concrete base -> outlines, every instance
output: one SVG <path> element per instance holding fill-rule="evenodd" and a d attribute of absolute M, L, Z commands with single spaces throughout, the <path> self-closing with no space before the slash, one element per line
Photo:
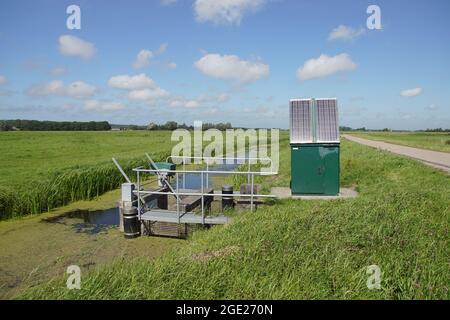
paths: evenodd
<path fill-rule="evenodd" d="M 290 199 L 313 200 L 330 200 L 343 199 L 354 198 L 358 196 L 358 194 L 355 190 L 348 188 L 340 188 L 340 192 L 337 196 L 317 195 L 292 195 L 290 188 L 284 187 L 271 187 L 271 193 L 281 199 L 292 198 Z"/>

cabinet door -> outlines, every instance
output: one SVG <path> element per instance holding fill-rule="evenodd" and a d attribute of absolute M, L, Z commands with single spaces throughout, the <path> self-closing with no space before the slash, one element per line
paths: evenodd
<path fill-rule="evenodd" d="M 316 146 L 303 146 L 299 147 L 292 147 L 292 154 L 291 162 L 292 172 L 292 193 L 309 194 L 322 194 L 324 191 L 324 177 L 325 171 L 324 160 L 320 151 L 320 147 Z"/>
<path fill-rule="evenodd" d="M 335 146 L 329 146 L 327 147 L 323 147 L 322 154 L 323 154 L 325 170 L 324 173 L 324 193 L 327 195 L 337 195 L 339 192 L 340 177 L 339 176 L 340 171 L 339 166 L 340 166 L 339 159 L 339 147 Z"/>

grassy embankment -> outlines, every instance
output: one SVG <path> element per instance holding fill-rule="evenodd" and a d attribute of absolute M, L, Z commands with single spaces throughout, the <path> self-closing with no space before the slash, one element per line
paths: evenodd
<path fill-rule="evenodd" d="M 111 161 L 111 157 L 117 157 L 128 174 L 132 174 L 130 170 L 136 166 L 145 164 L 144 152 L 150 152 L 156 160 L 163 160 L 171 152 L 170 131 L 147 132 L 143 130 L 133 132 L 0 132 L 0 220 L 21 215 L 39 213 L 79 200 L 91 199 L 109 190 L 117 188 L 123 180 L 121 175 Z"/>
<path fill-rule="evenodd" d="M 450 278 L 449 212 L 450 200 L 449 176 L 412 160 L 343 140 L 341 158 L 342 186 L 355 186 L 360 193 L 358 198 L 328 202 L 316 201 L 283 200 L 275 205 L 261 208 L 257 212 L 238 215 L 229 225 L 195 233 L 190 241 L 151 262 L 141 258 L 112 264 L 87 275 L 82 280 L 81 290 L 67 290 L 64 279 L 60 278 L 26 292 L 19 298 L 66 299 L 159 299 L 165 298 L 222 299 L 316 299 L 320 298 L 355 299 L 367 298 L 394 299 L 448 299 Z M 281 146 L 280 175 L 277 180 L 269 180 L 273 184 L 287 186 L 289 179 L 289 149 L 285 138 Z M 368 290 L 367 283 L 367 266 L 377 264 L 382 272 L 381 290 Z"/>
<path fill-rule="evenodd" d="M 355 132 L 347 132 L 346 133 L 368 139 L 381 141 L 407 146 L 426 149 L 437 151 L 446 152 L 450 152 L 450 133 L 412 132 Z"/>

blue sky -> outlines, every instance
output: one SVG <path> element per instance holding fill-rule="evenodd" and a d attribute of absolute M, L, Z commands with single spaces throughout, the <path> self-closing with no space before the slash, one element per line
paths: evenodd
<path fill-rule="evenodd" d="M 374 1 L 222 0 L 86 1 L 35 1 L 0 1 L 0 119 L 77 120 L 105 120 L 115 123 L 145 124 L 170 120 L 192 124 L 195 119 L 210 122 L 229 121 L 238 126 L 288 128 L 288 100 L 299 97 L 338 97 L 341 124 L 355 127 L 409 129 L 422 129 L 434 127 L 450 127 L 450 1 Z M 382 30 L 370 30 L 366 27 L 367 7 L 372 4 L 378 5 L 381 11 Z M 66 8 L 73 3 L 81 8 L 81 30 L 68 30 Z"/>

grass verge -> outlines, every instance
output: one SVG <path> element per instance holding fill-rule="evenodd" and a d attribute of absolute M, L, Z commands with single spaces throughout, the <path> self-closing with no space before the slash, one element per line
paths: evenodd
<path fill-rule="evenodd" d="M 425 149 L 443 152 L 450 152 L 450 133 L 442 133 L 420 132 L 359 132 L 351 131 L 353 132 L 348 132 L 349 134 L 372 140 L 384 141 L 384 142 Z"/>

